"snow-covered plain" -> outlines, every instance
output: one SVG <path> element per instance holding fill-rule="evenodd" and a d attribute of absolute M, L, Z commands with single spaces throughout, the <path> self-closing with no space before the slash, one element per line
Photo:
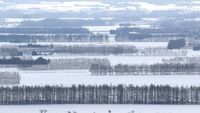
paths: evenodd
<path fill-rule="evenodd" d="M 78 56 L 74 55 L 58 54 L 54 54 L 56 55 L 46 56 L 47 55 L 40 56 L 47 59 L 67 59 L 84 58 L 88 58 L 95 59 L 93 58 L 104 59 L 108 59 L 112 65 L 115 65 L 120 63 L 123 64 L 147 64 L 162 63 L 162 59 L 168 59 L 173 58 L 175 57 L 167 56 L 147 56 L 149 57 L 141 56 L 125 56 L 127 55 L 115 56 L 111 55 L 107 56 L 103 56 L 99 55 L 100 56 L 94 55 L 95 56 L 81 55 L 82 56 L 76 55 Z M 34 57 L 32 58 L 38 58 L 38 56 Z"/>
<path fill-rule="evenodd" d="M 200 76 L 196 75 L 186 75 L 168 76 L 170 75 L 162 76 L 93 76 L 86 70 L 72 70 L 68 71 L 19 71 L 19 72 L 21 76 L 21 84 L 19 85 L 63 85 L 68 86 L 81 84 L 90 85 L 100 85 L 104 84 L 113 85 L 123 84 L 130 85 L 130 84 L 137 85 L 149 85 L 153 84 L 158 85 L 162 85 L 181 86 L 199 86 L 200 84 Z"/>
<path fill-rule="evenodd" d="M 199 113 L 200 109 L 200 106 L 198 105 L 29 105 L 23 106 L 0 106 L 0 113 L 40 113 L 40 110 L 47 110 L 47 113 L 68 113 L 69 110 L 72 113 L 108 113 L 109 109 L 111 112 L 112 113 Z"/>

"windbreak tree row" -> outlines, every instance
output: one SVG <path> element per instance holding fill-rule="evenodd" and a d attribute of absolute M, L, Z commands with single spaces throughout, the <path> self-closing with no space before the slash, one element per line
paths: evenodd
<path fill-rule="evenodd" d="M 149 86 L 131 86 L 133 85 L 128 86 L 122 85 L 113 86 L 103 85 L 97 86 L 87 85 L 89 86 L 81 85 L 76 86 L 74 85 L 70 87 L 58 86 L 26 86 L 4 87 L 0 87 L 0 105 L 10 105 L 33 104 L 200 104 L 200 87 L 180 87 L 160 86 L 151 85 Z"/>
<path fill-rule="evenodd" d="M 110 61 L 107 59 L 90 58 L 73 58 L 69 59 L 52 59 L 50 63 L 46 65 L 35 65 L 24 67 L 26 66 L 17 67 L 23 70 L 88 70 L 91 66 L 93 64 L 97 64 L 95 63 L 102 65 L 110 65 Z"/>
<path fill-rule="evenodd" d="M 25 43 L 30 42 L 99 42 L 108 41 L 108 36 L 103 34 L 41 34 L 37 35 L 33 34 L 21 34 L 23 35 L 19 34 L 5 35 L 0 34 L 0 42 L 11 42 L 16 43 L 27 42 Z"/>
<path fill-rule="evenodd" d="M 76 45 L 62 46 L 64 45 L 60 46 L 55 46 L 54 52 L 59 53 L 59 52 L 63 53 L 74 54 L 93 54 L 106 55 L 115 54 L 113 55 L 126 54 L 133 54 L 137 52 L 138 50 L 135 46 L 131 45 L 102 45 L 91 44 L 87 45 Z"/>
<path fill-rule="evenodd" d="M 120 64 L 112 66 L 110 65 L 105 65 L 95 64 L 91 65 L 90 70 L 90 71 L 92 74 L 93 75 L 200 75 L 200 65 L 197 63 L 183 63 L 185 64 L 179 63 L 156 63 L 158 64 L 146 65 L 148 64 L 138 65 L 124 65 Z"/>

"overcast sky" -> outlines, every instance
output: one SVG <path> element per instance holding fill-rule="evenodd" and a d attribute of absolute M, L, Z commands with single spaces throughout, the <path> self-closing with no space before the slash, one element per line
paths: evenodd
<path fill-rule="evenodd" d="M 0 0 L 0 11 L 18 10 L 21 11 L 30 11 L 57 12 L 64 12 L 71 11 L 75 12 L 86 11 L 121 11 L 126 10 L 133 11 L 143 11 L 147 12 L 160 11 L 177 10 L 189 12 L 187 11 L 200 11 L 200 1 L 198 0 Z"/>

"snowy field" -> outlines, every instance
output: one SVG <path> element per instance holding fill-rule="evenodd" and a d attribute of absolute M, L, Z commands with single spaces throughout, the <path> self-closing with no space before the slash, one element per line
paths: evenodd
<path fill-rule="evenodd" d="M 91 76 L 91 75 L 88 71 L 80 70 L 78 71 L 47 71 L 31 72 L 23 71 L 25 72 L 20 72 L 22 80 L 21 81 L 21 85 L 44 85 L 49 84 L 53 85 L 58 84 L 68 85 L 79 84 L 84 84 L 88 85 L 90 84 L 94 85 L 99 84 L 99 85 L 104 84 L 113 84 L 111 85 L 125 84 L 130 85 L 128 84 L 139 85 L 149 85 L 153 84 L 160 85 L 169 85 L 176 86 L 189 85 L 200 86 L 200 76 L 194 75 L 190 76 L 185 75 L 177 76 Z"/>
<path fill-rule="evenodd" d="M 188 50 L 188 54 L 186 55 L 189 57 L 193 57 L 195 56 L 198 57 L 196 56 L 200 57 L 200 51 L 196 51 Z"/>
<path fill-rule="evenodd" d="M 172 76 L 168 75 L 164 76 L 165 75 L 159 76 L 93 76 L 86 70 L 82 70 L 54 71 L 19 71 L 15 69 L 8 69 L 12 72 L 18 71 L 20 73 L 21 77 L 21 85 L 64 85 L 68 86 L 81 84 L 90 85 L 100 85 L 104 84 L 113 85 L 123 84 L 130 85 L 130 84 L 137 85 L 149 85 L 153 84 L 158 85 L 162 85 L 181 86 L 200 86 L 200 76 L 196 75 L 182 75 Z M 2 69 L 2 71 L 7 71 L 7 69 Z"/>
<path fill-rule="evenodd" d="M 111 55 L 107 56 L 100 56 L 102 55 L 96 56 L 97 55 L 93 56 L 87 56 L 89 55 L 82 56 L 84 55 L 78 56 L 79 55 L 75 56 L 73 55 L 59 54 L 55 55 L 57 54 L 49 56 L 40 56 L 47 59 L 66 59 L 83 58 L 88 58 L 95 59 L 93 58 L 104 59 L 108 59 L 112 65 L 115 65 L 120 63 L 123 64 L 147 64 L 162 63 L 162 59 L 168 59 L 173 58 L 175 57 L 167 56 L 147 56 L 149 57 L 141 56 L 143 57 L 139 56 L 115 56 Z M 38 58 L 38 56 L 34 56 L 36 57 L 32 57 L 34 58 Z"/>
<path fill-rule="evenodd" d="M 111 112 L 112 113 L 132 113 L 133 110 L 133 113 L 199 113 L 200 109 L 200 106 L 198 105 L 175 105 L 177 106 L 169 105 L 28 105 L 24 106 L 0 106 L 0 113 L 40 113 L 40 110 L 47 110 L 47 113 L 68 113 L 69 110 L 72 113 L 76 112 L 77 113 L 108 113 L 109 109 Z"/>

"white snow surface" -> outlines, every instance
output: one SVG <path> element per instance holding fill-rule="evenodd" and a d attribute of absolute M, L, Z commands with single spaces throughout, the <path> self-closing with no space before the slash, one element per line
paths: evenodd
<path fill-rule="evenodd" d="M 101 85 L 105 84 L 110 85 L 119 85 L 117 84 L 131 85 L 129 84 L 141 86 L 142 85 L 152 85 L 150 84 L 161 85 L 180 86 L 200 86 L 200 76 L 196 75 L 174 75 L 150 76 L 93 76 L 86 70 L 73 70 L 49 71 L 19 71 L 15 69 L 12 69 L 13 72 L 18 71 L 21 76 L 21 84 L 19 85 L 42 85 L 40 86 L 49 85 L 62 85 L 67 86 L 83 84 L 88 85 Z M 2 70 L 6 71 L 6 68 Z"/>
<path fill-rule="evenodd" d="M 129 56 L 123 55 L 115 56 L 111 55 L 107 56 L 100 56 L 102 55 L 97 56 L 97 55 L 92 56 L 84 55 L 86 56 L 80 55 L 82 56 L 77 55 L 73 55 L 59 54 L 54 54 L 56 55 L 46 56 L 40 56 L 47 59 L 67 59 L 84 58 L 88 58 L 92 59 L 96 58 L 101 59 L 108 59 L 112 65 L 115 65 L 120 63 L 123 64 L 127 64 L 131 65 L 136 64 L 149 64 L 162 63 L 162 59 L 168 59 L 173 58 L 175 57 L 167 56 L 147 56 L 149 57 L 141 56 Z M 32 58 L 38 58 L 38 56 L 34 57 Z"/>
<path fill-rule="evenodd" d="M 0 106 L 0 113 L 40 113 L 40 110 L 47 110 L 47 113 L 66 113 L 69 111 L 72 113 L 74 112 L 79 113 L 108 113 L 109 110 L 111 110 L 111 113 L 132 113 L 133 110 L 134 112 L 135 113 L 199 113 L 200 109 L 200 106 L 198 105 L 27 105 L 23 106 Z"/>

